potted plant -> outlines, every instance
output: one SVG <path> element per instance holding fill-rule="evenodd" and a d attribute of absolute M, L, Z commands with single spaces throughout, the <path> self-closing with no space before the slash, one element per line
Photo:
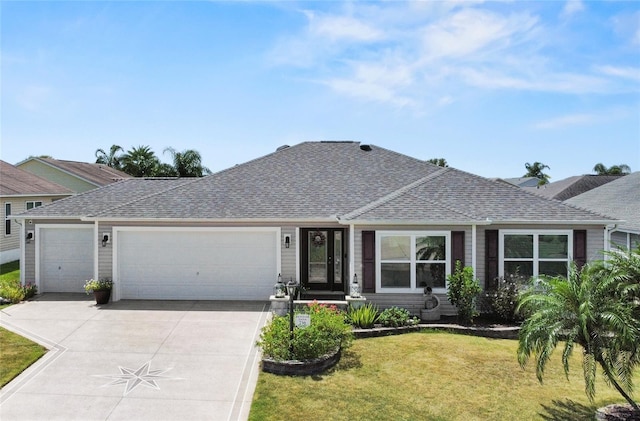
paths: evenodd
<path fill-rule="evenodd" d="M 87 294 L 93 293 L 95 299 L 97 304 L 105 304 L 109 302 L 111 292 L 113 285 L 112 279 L 107 278 L 102 278 L 99 280 L 90 279 L 85 281 L 84 288 Z"/>

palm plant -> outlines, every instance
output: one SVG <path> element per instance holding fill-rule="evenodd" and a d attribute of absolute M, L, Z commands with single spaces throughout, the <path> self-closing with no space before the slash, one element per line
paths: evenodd
<path fill-rule="evenodd" d="M 622 175 L 631 173 L 631 169 L 627 164 L 614 165 L 608 168 L 601 163 L 599 163 L 594 166 L 593 171 L 600 175 Z"/>
<path fill-rule="evenodd" d="M 196 150 L 186 150 L 182 152 L 178 152 L 173 148 L 169 147 L 164 150 L 164 153 L 170 152 L 173 162 L 173 166 L 179 177 L 201 177 L 206 174 L 210 174 L 211 172 L 208 168 L 203 166 L 201 156 Z"/>
<path fill-rule="evenodd" d="M 555 348 L 563 341 L 562 361 L 565 372 L 568 376 L 570 357 L 576 345 L 581 346 L 583 357 L 583 369 L 586 395 L 592 402 L 595 394 L 596 365 L 601 367 L 606 382 L 614 387 L 635 409 L 639 408 L 630 395 L 633 391 L 632 375 L 635 367 L 640 364 L 640 322 L 636 316 L 638 304 L 636 300 L 624 298 L 627 282 L 614 275 L 615 271 L 607 268 L 607 263 L 599 262 L 586 265 L 581 271 L 573 264 L 568 277 L 542 278 L 536 286 L 529 289 L 522 294 L 518 311 L 527 316 L 521 328 L 517 355 L 520 365 L 524 368 L 530 357 L 536 355 L 536 377 L 542 382 L 545 366 Z"/>
<path fill-rule="evenodd" d="M 120 161 L 122 157 L 118 153 L 123 151 L 123 147 L 113 144 L 109 150 L 109 154 L 102 149 L 97 149 L 95 153 L 96 159 L 96 163 L 106 165 L 112 168 L 119 169 L 122 167 Z"/>
<path fill-rule="evenodd" d="M 538 185 L 548 184 L 551 177 L 547 174 L 543 173 L 544 169 L 550 169 L 549 166 L 539 162 L 535 162 L 532 164 L 528 163 L 525 163 L 525 168 L 528 172 L 523 177 L 533 177 L 539 179 Z"/>
<path fill-rule="evenodd" d="M 157 168 L 160 162 L 149 146 L 139 146 L 128 151 L 121 157 L 122 170 L 128 174 L 137 177 L 151 177 L 156 175 Z"/>

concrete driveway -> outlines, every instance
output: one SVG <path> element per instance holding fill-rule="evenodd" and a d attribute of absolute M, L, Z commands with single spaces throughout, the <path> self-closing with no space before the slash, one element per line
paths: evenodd
<path fill-rule="evenodd" d="M 3 421 L 28 420 L 247 420 L 259 368 L 259 354 L 254 345 L 268 315 L 268 303 L 208 301 L 122 301 L 96 307 L 92 298 L 79 294 L 44 294 L 36 300 L 12 306 L 0 312 L 0 325 L 46 346 L 50 350 L 44 357 L 0 391 L 0 417 Z"/>

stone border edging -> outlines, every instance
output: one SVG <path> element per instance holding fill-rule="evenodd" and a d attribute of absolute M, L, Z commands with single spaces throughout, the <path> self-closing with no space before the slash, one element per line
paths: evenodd
<path fill-rule="evenodd" d="M 380 337 L 384 336 L 395 335 L 425 330 L 434 330 L 445 331 L 462 334 L 498 339 L 517 339 L 519 333 L 520 327 L 503 327 L 497 328 L 483 327 L 465 326 L 454 324 L 421 324 L 414 326 L 407 326 L 395 328 L 389 327 L 383 327 L 368 329 L 353 329 L 354 334 L 357 339 L 364 338 Z"/>
<path fill-rule="evenodd" d="M 277 361 L 267 358 L 263 358 L 262 363 L 262 371 L 274 374 L 281 375 L 301 376 L 318 374 L 336 365 L 341 356 L 341 349 L 339 349 L 335 352 L 310 361 L 299 361 L 295 360 L 283 361 Z"/>

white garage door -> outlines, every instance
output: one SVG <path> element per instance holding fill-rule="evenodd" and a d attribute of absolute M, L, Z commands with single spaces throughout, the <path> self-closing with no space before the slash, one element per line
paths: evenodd
<path fill-rule="evenodd" d="M 79 293 L 83 292 L 84 281 L 94 276 L 94 247 L 93 242 L 94 234 L 93 227 L 81 228 L 66 227 L 62 228 L 41 228 L 38 233 L 39 243 L 39 271 L 40 283 L 39 288 L 41 292 L 72 292 Z"/>
<path fill-rule="evenodd" d="M 213 300 L 267 300 L 277 277 L 277 259 L 276 255 L 277 235 L 276 230 L 260 231 L 138 231 L 123 230 L 117 232 L 117 268 L 121 299 L 162 299 L 173 300 L 190 299 Z"/>

